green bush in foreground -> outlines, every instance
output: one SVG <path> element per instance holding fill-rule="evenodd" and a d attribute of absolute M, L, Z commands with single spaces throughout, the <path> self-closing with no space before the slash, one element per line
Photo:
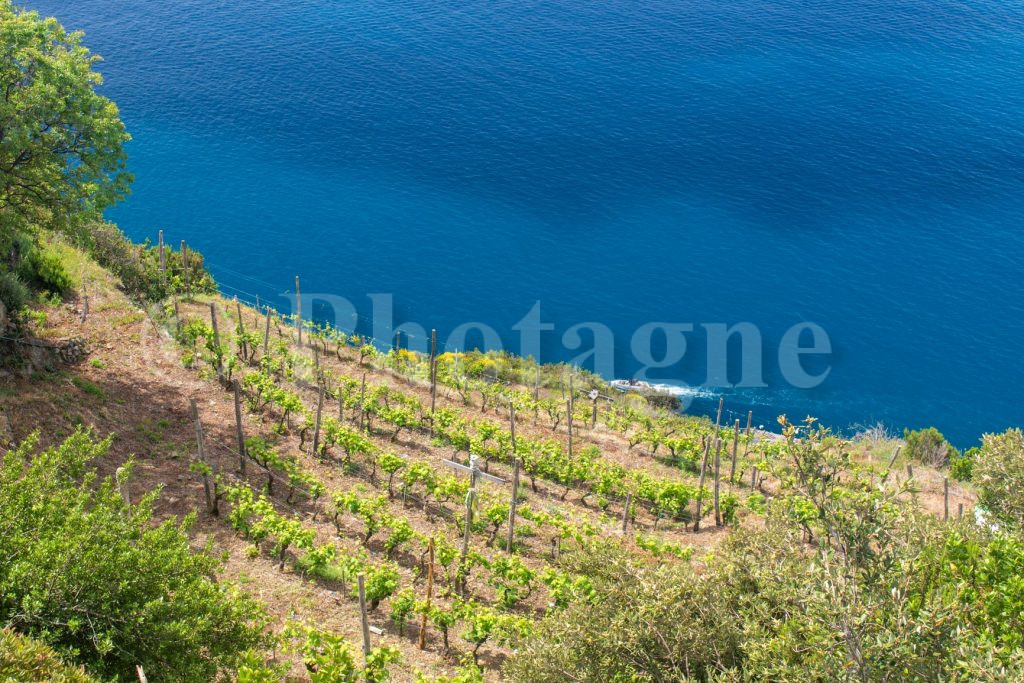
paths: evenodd
<path fill-rule="evenodd" d="M 13 682 L 48 681 L 52 683 L 95 683 L 94 679 L 81 670 L 66 665 L 51 648 L 3 628 L 0 632 L 0 681 Z"/>
<path fill-rule="evenodd" d="M 133 680 L 136 663 L 144 666 L 150 681 L 211 681 L 237 665 L 246 650 L 262 646 L 266 641 L 264 612 L 258 604 L 234 588 L 214 581 L 220 563 L 206 552 L 193 552 L 186 534 L 192 519 L 154 524 L 151 509 L 156 493 L 145 495 L 138 505 L 126 505 L 113 478 L 99 479 L 89 464 L 106 453 L 111 441 L 96 441 L 89 431 L 79 430 L 59 446 L 36 452 L 36 439 L 30 438 L 4 456 L 0 469 L 0 623 L 33 637 L 84 664 L 88 670 L 106 679 Z"/>
<path fill-rule="evenodd" d="M 993 516 L 996 523 L 1019 531 L 1024 530 L 1024 433 L 1019 428 L 1008 430 L 1001 434 L 986 434 L 982 440 L 982 447 L 973 468 L 972 480 L 979 492 L 979 504 Z"/>
<path fill-rule="evenodd" d="M 585 682 L 726 681 L 993 681 L 1024 680 L 1024 543 L 1018 534 L 990 533 L 963 522 L 944 522 L 922 512 L 904 491 L 877 488 L 869 472 L 857 468 L 844 442 L 809 424 L 798 429 L 784 422 L 786 439 L 773 473 L 780 481 L 780 492 L 770 507 L 765 528 L 738 529 L 699 566 L 653 562 L 607 543 L 562 557 L 567 570 L 590 578 L 597 599 L 572 605 L 548 616 L 511 658 L 503 671 L 509 680 L 527 683 Z M 1018 432 L 1007 439 L 1016 453 L 1022 437 Z"/>

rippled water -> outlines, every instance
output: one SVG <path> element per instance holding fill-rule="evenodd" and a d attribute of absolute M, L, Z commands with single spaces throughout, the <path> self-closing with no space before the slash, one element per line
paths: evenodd
<path fill-rule="evenodd" d="M 651 321 L 756 323 L 764 333 L 766 389 L 732 391 L 729 406 L 769 424 L 777 413 L 814 414 L 839 427 L 881 420 L 903 427 L 934 424 L 965 446 L 983 432 L 1021 423 L 1024 234 L 1024 9 L 1015 3 L 932 0 L 768 1 L 493 2 L 269 0 L 263 2 L 44 0 L 28 4 L 86 32 L 88 45 L 104 56 L 105 91 L 118 102 L 132 134 L 131 164 L 138 177 L 133 197 L 110 215 L 135 237 L 154 236 L 159 228 L 204 250 L 228 293 L 275 298 L 301 273 L 304 291 L 340 293 L 369 314 L 368 292 L 394 293 L 398 321 L 413 320 L 444 333 L 467 320 L 489 323 L 516 349 L 512 326 L 540 299 L 544 318 L 557 325 L 543 350 L 547 360 L 569 357 L 558 338 L 574 322 L 600 321 L 616 332 L 618 376 L 638 369 L 628 350 L 633 330 Z M 788 389 L 777 373 L 774 348 L 785 329 L 802 320 L 819 323 L 833 340 L 832 374 L 814 391 Z M 702 335 L 694 332 L 683 364 L 660 377 L 703 383 Z M 715 399 L 704 396 L 692 408 L 706 411 Z"/>

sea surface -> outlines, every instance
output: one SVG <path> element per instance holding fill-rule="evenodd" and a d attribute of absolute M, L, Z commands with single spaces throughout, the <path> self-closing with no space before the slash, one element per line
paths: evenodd
<path fill-rule="evenodd" d="M 729 419 L 754 411 L 755 424 L 773 424 L 778 413 L 813 415 L 842 430 L 881 421 L 895 429 L 936 425 L 960 446 L 971 446 L 982 433 L 1024 423 L 1024 229 L 1024 4 L 1003 1 L 895 0 L 699 0 L 464 0 L 235 0 L 29 0 L 27 5 L 86 33 L 85 44 L 103 56 L 104 92 L 118 103 L 130 131 L 134 194 L 108 216 L 134 238 L 184 240 L 203 252 L 225 292 L 287 309 L 296 274 L 306 292 L 342 295 L 356 306 L 360 330 L 370 333 L 370 293 L 393 294 L 395 321 L 437 328 L 443 341 L 459 324 L 474 321 L 491 325 L 509 349 L 520 350 L 515 324 L 537 303 L 555 330 L 543 333 L 542 361 L 568 360 L 587 348 L 565 349 L 561 334 L 578 322 L 601 322 L 614 334 L 616 376 L 631 376 L 642 367 L 629 350 L 633 332 L 648 322 L 692 323 L 687 354 L 674 367 L 650 371 L 649 378 L 706 384 L 703 323 L 755 323 L 762 335 L 765 388 L 697 388 L 690 411 L 708 413 L 724 390 Z M 810 390 L 791 387 L 779 373 L 776 349 L 785 330 L 804 321 L 822 326 L 833 353 L 808 359 L 808 370 L 831 368 L 822 385 Z M 737 338 L 729 377 L 711 384 L 739 381 Z M 321 301 L 315 314 L 331 319 Z"/>

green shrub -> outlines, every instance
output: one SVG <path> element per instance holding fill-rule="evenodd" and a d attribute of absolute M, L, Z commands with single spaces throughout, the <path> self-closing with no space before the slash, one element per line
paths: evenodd
<path fill-rule="evenodd" d="M 0 300 L 6 308 L 8 315 L 14 315 L 26 305 L 29 299 L 30 295 L 29 291 L 25 284 L 13 273 L 6 271 L 0 271 Z"/>
<path fill-rule="evenodd" d="M 951 459 L 958 455 L 958 452 L 935 427 L 930 427 L 914 431 L 904 429 L 904 439 L 906 443 L 906 456 L 912 460 L 936 467 L 945 467 Z"/>
<path fill-rule="evenodd" d="M 973 477 L 973 471 L 976 460 L 981 449 L 974 447 L 955 457 L 950 462 L 950 474 L 955 480 L 963 482 L 971 481 Z"/>
<path fill-rule="evenodd" d="M 105 679 L 132 680 L 136 663 L 144 666 L 150 681 L 211 681 L 236 668 L 245 652 L 266 644 L 265 617 L 262 606 L 232 587 L 214 581 L 221 562 L 205 552 L 194 552 L 187 534 L 193 518 L 155 523 L 151 516 L 156 493 L 145 495 L 136 505 L 126 505 L 118 488 L 130 476 L 130 464 L 118 477 L 99 479 L 90 462 L 106 455 L 111 440 L 95 441 L 89 431 L 80 429 L 59 446 L 36 453 L 35 438 L 27 439 L 0 460 L 0 596 L 0 623 L 10 623 L 60 652 L 72 653 L 92 673 Z"/>
<path fill-rule="evenodd" d="M 216 283 L 205 268 L 202 254 L 188 249 L 189 276 L 186 284 L 181 254 L 165 245 L 166 278 L 160 275 L 158 248 L 147 244 L 138 245 L 130 241 L 117 226 L 109 223 L 95 223 L 89 230 L 89 250 L 94 259 L 117 276 L 127 294 L 140 299 L 159 300 L 175 293 L 183 293 L 188 289 L 194 294 L 213 293 L 217 291 Z"/>
<path fill-rule="evenodd" d="M 982 446 L 973 468 L 973 483 L 977 487 L 981 506 L 993 515 L 997 523 L 1020 530 L 1024 527 L 1024 434 L 1019 428 L 1008 430 L 1001 434 L 986 434 L 982 440 Z"/>
<path fill-rule="evenodd" d="M 720 506 L 721 516 L 724 523 L 728 525 L 736 524 L 737 520 L 737 514 L 739 506 L 739 499 L 735 494 L 728 492 L 723 495 L 721 501 Z"/>
<path fill-rule="evenodd" d="M 4 628 L 0 633 L 0 681 L 49 681 L 53 683 L 92 683 L 96 680 L 87 675 L 80 669 L 67 666 L 52 649 L 38 642 Z"/>
<path fill-rule="evenodd" d="M 600 599 L 588 604 L 570 604 L 546 615 L 532 635 L 519 645 L 502 670 L 506 681 L 529 683 L 629 681 L 917 681 L 1020 680 L 1024 659 L 1024 546 L 1019 536 L 990 532 L 969 524 L 943 523 L 899 490 L 878 486 L 871 472 L 856 469 L 849 443 L 809 424 L 795 427 L 782 419 L 785 439 L 771 473 L 779 485 L 764 526 L 736 529 L 699 563 L 652 563 L 605 539 L 566 553 L 559 559 L 564 571 L 586 576 Z M 987 462 L 1008 481 L 997 499 L 1022 506 L 1024 435 L 1018 430 L 986 438 L 978 468 Z"/>
<path fill-rule="evenodd" d="M 52 251 L 37 246 L 23 259 L 19 267 L 19 273 L 24 281 L 28 282 L 37 289 L 53 292 L 62 296 L 73 289 L 73 281 L 58 255 Z"/>
<path fill-rule="evenodd" d="M 757 491 L 749 495 L 744 502 L 744 506 L 751 511 L 757 514 L 765 514 L 767 507 L 767 502 L 765 496 Z"/>
<path fill-rule="evenodd" d="M 643 397 L 651 407 L 663 409 L 669 411 L 678 411 L 681 407 L 681 403 L 679 398 L 673 394 L 667 391 L 651 388 L 642 388 L 632 392 Z"/>

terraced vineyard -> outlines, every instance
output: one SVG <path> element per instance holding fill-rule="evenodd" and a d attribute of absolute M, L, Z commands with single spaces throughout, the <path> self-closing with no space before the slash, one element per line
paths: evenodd
<path fill-rule="evenodd" d="M 263 605 L 268 621 L 238 616 L 238 639 L 272 633 L 269 643 L 239 659 L 224 659 L 240 681 L 307 680 L 432 681 L 599 679 L 620 664 L 604 658 L 602 648 L 637 653 L 623 667 L 683 676 L 691 665 L 705 672 L 737 666 L 736 640 L 708 626 L 762 611 L 756 596 L 786 589 L 787 577 L 800 576 L 799 596 L 831 584 L 815 580 L 816 564 L 787 573 L 790 564 L 828 556 L 847 534 L 870 547 L 890 548 L 906 542 L 905 523 L 969 538 L 973 491 L 932 466 L 901 457 L 898 440 L 866 434 L 851 442 L 784 421 L 784 437 L 654 408 L 639 396 L 617 393 L 586 371 L 498 354 L 421 354 L 377 345 L 305 322 L 300 339 L 296 320 L 207 293 L 175 298 L 141 309 L 117 290 L 117 279 L 70 248 L 62 256 L 78 260 L 90 293 L 91 310 L 67 304 L 40 309 L 34 325 L 43 339 L 80 335 L 91 350 L 89 361 L 57 372 L 16 377 L 3 407 L 18 440 L 37 430 L 43 445 L 65 450 L 64 437 L 98 455 L 99 475 L 110 475 L 137 515 L 152 507 L 156 521 L 199 514 L 178 543 L 207 548 L 225 595 L 243 594 Z M 204 669 L 186 659 L 172 676 L 149 670 L 149 680 L 202 679 Z M 154 659 L 122 653 L 104 665 L 124 678 L 124 666 Z M 765 672 L 782 660 L 752 651 L 748 660 Z M 88 641 L 94 662 L 111 660 L 101 641 Z M 93 446 L 83 424 L 114 441 Z M 929 549 L 912 562 L 943 561 Z M 852 599 L 821 598 L 840 611 Z M 721 661 L 691 658 L 722 649 Z M 230 608 L 242 615 L 255 608 L 244 602 Z M 751 574 L 730 575 L 749 560 Z M 1003 552 L 995 542 L 975 552 Z M 950 520 L 934 529 L 926 519 Z M 957 472 L 974 461 L 955 460 Z"/>
<path fill-rule="evenodd" d="M 961 453 L 934 427 L 892 435 L 881 425 L 844 437 L 815 422 L 778 416 L 779 434 L 750 430 L 720 405 L 715 421 L 675 413 L 661 395 L 619 394 L 587 371 L 495 353 L 435 353 L 413 353 L 397 340 L 371 340 L 229 299 L 191 248 L 132 243 L 102 212 L 126 197 L 131 181 L 124 144 L 130 139 L 79 32 L 0 0 L 0 78 L 5 84 L 0 117 L 0 470 L 0 680 L 312 683 L 467 683 L 503 680 L 519 683 L 826 681 L 1024 681 L 1024 431 L 1012 427 Z"/>
<path fill-rule="evenodd" d="M 209 486 L 208 514 L 217 514 L 246 544 L 252 563 L 273 566 L 282 585 L 314 582 L 335 604 L 305 621 L 306 642 L 337 635 L 323 625 L 338 622 L 355 648 L 362 640 L 349 626 L 360 621 L 357 579 L 362 576 L 371 632 L 371 659 L 440 672 L 465 659 L 494 670 L 542 615 L 594 597 L 589 580 L 557 568 L 558 555 L 606 542 L 622 543 L 658 562 L 685 561 L 749 514 L 751 471 L 771 450 L 771 440 L 745 430 L 717 428 L 709 421 L 651 409 L 638 397 L 614 393 L 598 377 L 564 366 L 544 366 L 503 354 L 419 354 L 402 348 L 383 352 L 363 339 L 305 322 L 300 345 L 295 320 L 219 298 L 165 305 L 163 324 L 180 345 L 182 363 L 229 394 L 239 390 L 242 441 L 202 438 L 203 457 L 192 468 Z M 483 473 L 470 493 L 470 475 L 450 463 L 474 464 Z M 512 483 L 521 477 L 512 518 Z M 753 508 L 763 505 L 763 494 L 753 493 Z M 701 532 L 696 510 L 709 522 Z"/>

